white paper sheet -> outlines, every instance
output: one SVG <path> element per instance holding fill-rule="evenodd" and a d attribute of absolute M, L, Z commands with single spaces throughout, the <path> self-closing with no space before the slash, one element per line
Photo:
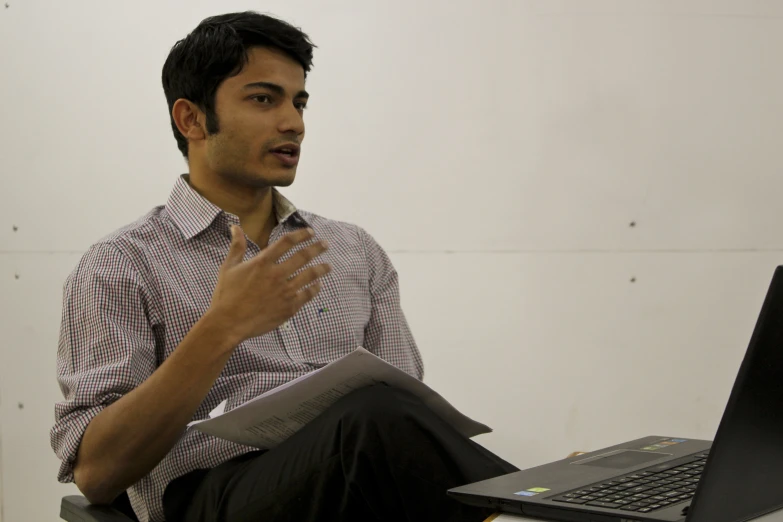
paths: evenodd
<path fill-rule="evenodd" d="M 321 368 L 273 389 L 250 401 L 226 413 L 220 413 L 222 404 L 213 410 L 214 416 L 209 419 L 191 422 L 187 428 L 197 429 L 205 433 L 241 444 L 266 449 L 274 447 L 289 437 L 342 397 L 357 389 L 380 382 L 408 391 L 418 397 L 433 411 L 467 437 L 490 432 L 490 428 L 467 417 L 458 411 L 441 396 L 416 378 L 398 369 L 363 348 L 359 348 L 353 352 Z"/>
<path fill-rule="evenodd" d="M 226 404 L 227 406 L 227 400 L 224 400 L 208 414 L 209 419 L 210 418 L 214 418 L 215 417 L 223 414 L 225 410 Z"/>

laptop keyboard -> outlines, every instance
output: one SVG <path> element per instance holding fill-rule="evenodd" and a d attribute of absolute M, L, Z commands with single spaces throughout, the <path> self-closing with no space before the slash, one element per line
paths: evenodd
<path fill-rule="evenodd" d="M 693 457 L 687 461 L 678 463 L 661 470 L 659 465 L 655 467 L 656 471 L 641 471 L 560 495 L 549 499 L 554 501 L 581 505 L 594 506 L 632 512 L 646 513 L 667 507 L 673 504 L 690 500 L 694 495 L 708 455 L 707 453 Z"/>

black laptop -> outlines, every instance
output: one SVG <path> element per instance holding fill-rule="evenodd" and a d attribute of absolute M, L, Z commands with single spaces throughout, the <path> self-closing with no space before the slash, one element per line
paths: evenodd
<path fill-rule="evenodd" d="M 493 508 L 499 511 L 565 522 L 625 522 L 634 521 L 741 522 L 783 508 L 783 267 L 777 267 L 721 421 L 714 442 L 677 437 L 652 436 L 560 461 L 452 489 L 448 493 L 464 503 Z"/>

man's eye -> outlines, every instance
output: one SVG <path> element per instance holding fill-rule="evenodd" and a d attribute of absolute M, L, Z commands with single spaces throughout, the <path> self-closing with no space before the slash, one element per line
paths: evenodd
<path fill-rule="evenodd" d="M 251 98 L 258 101 L 265 104 L 264 99 L 271 103 L 271 97 L 268 95 L 258 95 L 251 97 Z M 306 102 L 301 102 L 294 105 L 300 110 L 305 110 L 308 108 Z"/>

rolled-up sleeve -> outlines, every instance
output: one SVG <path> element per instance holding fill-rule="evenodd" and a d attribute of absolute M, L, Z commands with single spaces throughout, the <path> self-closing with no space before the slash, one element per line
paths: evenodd
<path fill-rule="evenodd" d="M 55 405 L 55 424 L 50 433 L 51 446 L 62 461 L 58 476 L 60 482 L 73 482 L 73 466 L 82 437 L 89 423 L 102 409 L 111 404 L 146 380 L 156 369 L 156 351 L 152 317 L 150 293 L 138 271 L 124 254 L 112 243 L 99 243 L 89 249 L 64 284 L 62 317 L 57 358 L 57 377 L 64 400 Z"/>
<path fill-rule="evenodd" d="M 367 231 L 359 228 L 362 238 L 368 265 L 372 309 L 370 318 L 365 330 L 365 348 L 400 369 L 422 380 L 424 371 L 422 358 L 401 307 L 398 274 L 387 254 Z"/>

